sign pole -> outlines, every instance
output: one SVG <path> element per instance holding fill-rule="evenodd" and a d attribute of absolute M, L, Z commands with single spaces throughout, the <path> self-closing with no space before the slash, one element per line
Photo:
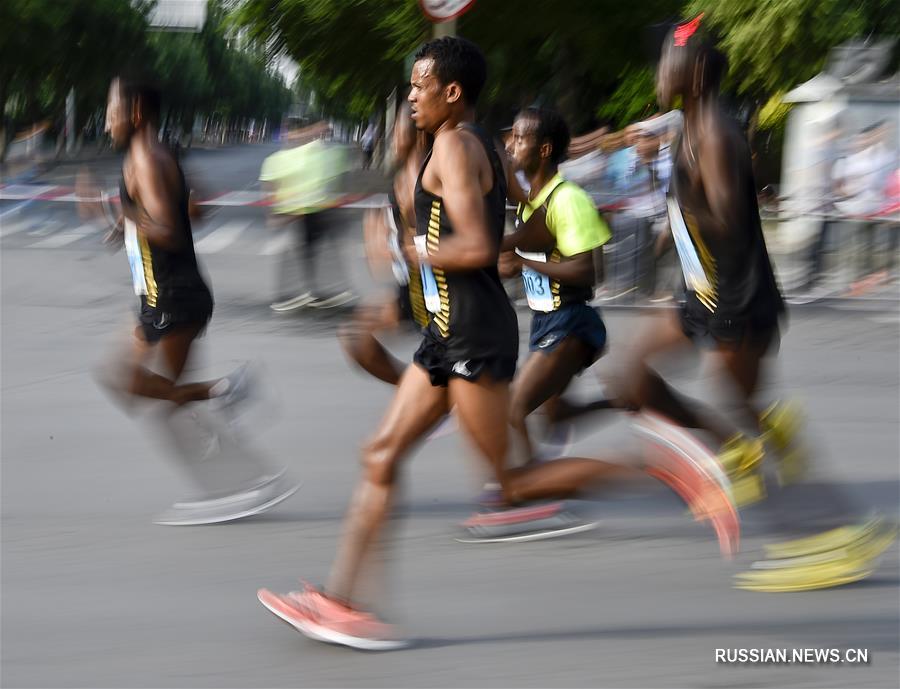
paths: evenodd
<path fill-rule="evenodd" d="M 446 36 L 455 36 L 457 27 L 457 19 L 455 18 L 450 19 L 450 20 L 433 24 L 433 37 L 438 38 Z"/>

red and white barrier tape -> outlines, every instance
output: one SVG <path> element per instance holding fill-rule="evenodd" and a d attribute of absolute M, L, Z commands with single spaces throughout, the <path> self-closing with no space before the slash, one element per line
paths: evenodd
<path fill-rule="evenodd" d="M 81 199 L 72 186 L 55 185 L 9 184 L 0 186 L 0 200 L 75 202 L 92 199 Z M 270 195 L 261 191 L 229 191 L 199 202 L 200 205 L 209 206 L 235 207 L 270 206 L 273 202 Z M 387 204 L 387 196 L 383 194 L 347 196 L 344 202 L 337 204 L 342 208 L 369 208 L 382 207 Z M 118 190 L 110 190 L 107 197 L 112 201 L 118 201 Z"/>

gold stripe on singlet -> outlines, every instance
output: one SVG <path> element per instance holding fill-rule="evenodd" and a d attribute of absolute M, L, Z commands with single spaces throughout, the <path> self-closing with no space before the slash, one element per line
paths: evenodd
<path fill-rule="evenodd" d="M 432 271 L 434 275 L 440 300 L 440 312 L 435 314 L 433 320 L 437 325 L 441 336 L 445 338 L 449 336 L 450 313 L 449 292 L 444 270 L 433 266 Z M 434 200 L 432 204 L 426 243 L 430 251 L 435 251 L 439 248 L 440 212 L 441 204 L 440 200 Z"/>
<path fill-rule="evenodd" d="M 551 279 L 549 280 L 551 292 L 553 299 L 553 307 L 555 311 L 561 307 L 560 289 L 560 282 L 556 280 Z M 561 254 L 555 247 L 549 259 L 550 262 L 559 263 L 561 260 Z"/>
<path fill-rule="evenodd" d="M 408 287 L 411 309 L 414 322 L 421 327 L 427 326 L 428 322 L 428 313 L 425 307 L 421 278 L 420 274 L 416 271 L 410 271 Z"/>
<path fill-rule="evenodd" d="M 158 290 L 153 271 L 152 256 L 147 240 L 143 233 L 138 230 L 138 237 L 143 269 L 145 285 L 147 290 L 147 304 L 154 308 L 157 304 L 157 300 Z"/>

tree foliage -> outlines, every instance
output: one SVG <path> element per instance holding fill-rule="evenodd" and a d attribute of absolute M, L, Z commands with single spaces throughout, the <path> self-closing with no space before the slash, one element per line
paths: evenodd
<path fill-rule="evenodd" d="M 237 20 L 250 31 L 251 36 L 265 44 L 270 55 L 286 52 L 299 64 L 305 88 L 313 89 L 326 108 L 333 112 L 343 112 L 365 117 L 399 84 L 409 77 L 403 73 L 405 59 L 427 35 L 429 27 L 415 2 L 408 0 L 247 0 L 237 8 Z"/>
<path fill-rule="evenodd" d="M 844 0 L 689 0 L 686 14 L 705 13 L 704 21 L 714 27 L 720 38 L 720 44 L 729 59 L 729 77 L 726 87 L 761 105 L 767 102 L 771 97 L 811 78 L 822 69 L 830 49 L 850 39 L 881 35 L 894 36 L 900 33 L 900 13 L 895 2 L 888 0 L 861 0 L 851 3 Z"/>
<path fill-rule="evenodd" d="M 0 111 L 8 127 L 62 116 L 66 94 L 74 87 L 80 121 L 101 107 L 110 76 L 130 66 L 150 67 L 164 87 L 174 123 L 188 124 L 198 112 L 226 120 L 278 117 L 289 105 L 287 88 L 270 68 L 273 58 L 287 54 L 300 65 L 300 92 L 314 92 L 317 105 L 330 115 L 365 117 L 380 109 L 388 93 L 407 84 L 411 54 L 433 32 L 415 0 L 209 0 L 207 24 L 196 35 L 150 31 L 146 16 L 154 0 L 3 0 L 0 4 Z M 662 31 L 653 28 L 704 10 L 707 23 L 716 29 L 732 66 L 726 88 L 757 109 L 819 71 L 832 47 L 850 38 L 900 34 L 900 15 L 893 0 L 644 0 L 636 4 L 612 0 L 570 0 L 550 3 L 545 0 L 480 0 L 458 21 L 457 32 L 479 44 L 488 56 L 490 75 L 480 114 L 493 125 L 508 124 L 517 108 L 537 102 L 556 105 L 566 116 L 576 134 L 594 127 L 600 117 L 620 125 L 654 111 L 653 70 Z M 783 121 L 767 112 L 764 123 Z"/>
<path fill-rule="evenodd" d="M 679 12 L 681 0 L 644 0 L 640 3 L 622 3 L 618 0 L 571 0 L 552 4 L 542 0 L 478 0 L 473 8 L 459 19 L 458 33 L 480 44 L 489 59 L 490 78 L 483 100 L 483 115 L 496 123 L 508 122 L 517 107 L 537 101 L 559 105 L 578 129 L 590 125 L 599 101 L 615 89 L 620 74 L 630 65 L 650 63 L 652 52 L 644 28 Z M 396 86 L 408 82 L 408 58 L 432 32 L 414 0 L 245 0 L 238 12 L 238 20 L 274 52 L 284 51 L 300 64 L 302 79 L 330 104 L 366 116 Z"/>
<path fill-rule="evenodd" d="M 163 90 L 167 119 L 172 126 L 190 127 L 197 113 L 215 114 L 225 119 L 252 118 L 277 120 L 290 104 L 290 93 L 279 76 L 268 67 L 264 52 L 249 41 L 238 41 L 221 0 L 210 0 L 206 24 L 199 33 L 154 32 L 146 20 L 154 0 L 3 0 L 0 4 L 0 114 L 7 136 L 0 136 L 0 152 L 8 136 L 19 126 L 47 118 L 59 127 L 63 119 L 67 94 L 74 88 L 76 99 L 76 131 L 93 115 L 102 112 L 110 79 L 117 74 L 139 75 L 157 81 Z"/>

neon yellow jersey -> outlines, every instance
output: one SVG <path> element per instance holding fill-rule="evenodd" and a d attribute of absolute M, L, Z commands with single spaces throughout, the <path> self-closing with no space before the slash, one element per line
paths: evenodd
<path fill-rule="evenodd" d="M 261 169 L 259 179 L 264 182 L 270 182 L 274 187 L 275 204 L 274 209 L 276 213 L 298 214 L 317 211 L 334 205 L 339 196 L 339 177 L 349 169 L 349 159 L 343 146 L 327 144 L 319 139 L 307 144 L 275 153 L 265 159 Z"/>
<path fill-rule="evenodd" d="M 592 250 L 606 243 L 611 237 L 610 230 L 597 211 L 590 196 L 580 187 L 574 183 L 563 179 L 558 172 L 541 190 L 535 199 L 523 205 L 521 215 L 523 222 L 528 220 L 532 213 L 550 197 L 547 213 L 547 228 L 556 240 L 556 248 L 563 257 L 569 257 Z"/>

